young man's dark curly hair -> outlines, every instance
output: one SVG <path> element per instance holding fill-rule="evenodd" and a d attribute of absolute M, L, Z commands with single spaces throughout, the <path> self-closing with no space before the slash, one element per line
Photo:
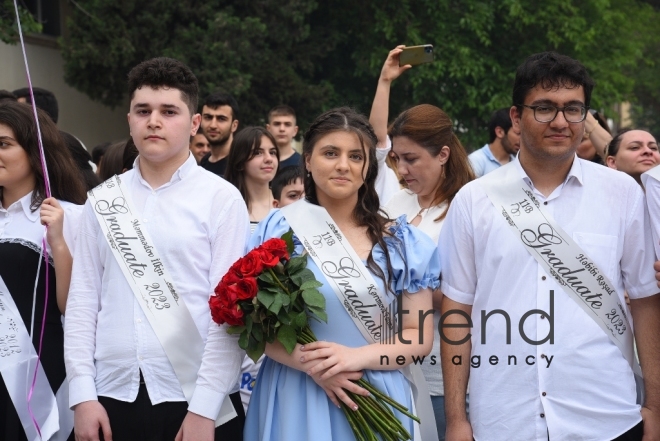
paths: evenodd
<path fill-rule="evenodd" d="M 197 79 L 191 70 L 186 65 L 179 61 L 171 58 L 161 57 L 148 60 L 141 63 L 134 67 L 128 74 L 128 88 L 130 99 L 133 99 L 135 91 L 146 85 L 154 89 L 165 88 L 169 88 L 178 89 L 181 93 L 182 100 L 186 103 L 192 115 L 196 113 L 198 102 L 199 87 Z"/>

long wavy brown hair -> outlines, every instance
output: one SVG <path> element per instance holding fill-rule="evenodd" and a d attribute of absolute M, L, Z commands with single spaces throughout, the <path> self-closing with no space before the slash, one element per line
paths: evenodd
<path fill-rule="evenodd" d="M 85 187 L 77 167 L 56 125 L 44 111 L 37 109 L 38 117 L 51 189 L 52 196 L 58 199 L 81 205 L 85 203 L 86 197 Z M 35 178 L 35 187 L 32 195 L 31 206 L 32 211 L 37 210 L 45 198 L 46 193 L 38 143 L 37 129 L 34 120 L 33 111 L 30 105 L 16 102 L 5 101 L 0 104 L 0 123 L 10 128 L 13 132 L 17 143 L 26 151 L 31 169 Z M 2 187 L 0 187 L 0 197 L 2 194 Z"/>
<path fill-rule="evenodd" d="M 450 205 L 457 192 L 467 183 L 473 180 L 475 176 L 467 156 L 467 152 L 454 132 L 452 121 L 446 113 L 437 107 L 427 104 L 423 104 L 411 108 L 401 113 L 390 126 L 388 133 L 392 141 L 396 137 L 406 137 L 428 151 L 434 157 L 438 155 L 444 146 L 448 146 L 450 150 L 449 158 L 444 166 L 444 177 L 438 177 L 442 180 L 435 193 L 433 205 L 439 205 L 447 201 L 447 207 L 435 221 L 439 221 L 445 218 Z"/>
<path fill-rule="evenodd" d="M 363 166 L 364 182 L 358 191 L 358 202 L 354 208 L 352 215 L 357 225 L 367 228 L 367 233 L 372 245 L 379 244 L 386 259 L 387 277 L 379 266 L 375 262 L 371 251 L 367 259 L 367 265 L 385 284 L 388 290 L 392 291 L 391 285 L 393 271 L 389 252 L 383 236 L 392 236 L 386 226 L 392 221 L 380 207 L 379 197 L 375 189 L 375 185 L 378 169 L 376 154 L 377 137 L 366 117 L 347 107 L 342 107 L 330 110 L 317 117 L 303 137 L 303 157 L 305 161 L 310 157 L 319 139 L 330 133 L 341 131 L 356 134 L 360 142 L 363 153 L 369 159 Z M 313 176 L 306 174 L 304 178 L 305 197 L 311 203 L 319 205 Z M 365 175 L 364 167 L 367 167 Z"/>

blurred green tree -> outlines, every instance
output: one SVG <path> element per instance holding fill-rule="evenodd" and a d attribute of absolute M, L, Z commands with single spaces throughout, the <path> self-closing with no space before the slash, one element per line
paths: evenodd
<path fill-rule="evenodd" d="M 652 30 L 660 15 L 649 1 L 629 0 L 422 0 L 381 0 L 377 2 L 294 0 L 154 0 L 147 2 L 132 0 L 78 0 L 67 23 L 66 38 L 61 40 L 67 82 L 96 100 L 115 107 L 124 100 L 127 70 L 142 60 L 156 56 L 172 56 L 190 65 L 199 79 L 203 95 L 219 89 L 235 94 L 241 106 L 241 121 L 245 124 L 263 124 L 268 108 L 284 102 L 296 108 L 302 128 L 321 111 L 336 105 L 351 105 L 368 113 L 380 68 L 389 50 L 396 45 L 434 44 L 436 62 L 414 68 L 394 83 L 391 100 L 392 119 L 401 110 L 418 103 L 431 103 L 444 109 L 455 121 L 461 137 L 469 151 L 486 143 L 485 127 L 492 110 L 511 105 L 511 90 L 516 67 L 530 54 L 553 49 L 582 61 L 596 81 L 592 107 L 606 110 L 612 104 L 627 100 L 635 101 L 660 95 L 655 65 L 660 39 Z M 646 104 L 646 113 L 656 111 Z"/>
<path fill-rule="evenodd" d="M 16 24 L 16 14 L 13 0 L 0 0 L 0 41 L 9 44 L 15 44 L 19 42 L 19 37 L 18 28 Z M 42 27 L 29 12 L 29 10 L 19 3 L 18 7 L 21 24 L 21 28 L 24 34 L 33 33 L 41 33 Z"/>

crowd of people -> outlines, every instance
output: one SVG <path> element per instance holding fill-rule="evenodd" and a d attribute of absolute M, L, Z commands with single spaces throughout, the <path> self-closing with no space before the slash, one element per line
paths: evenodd
<path fill-rule="evenodd" d="M 529 56 L 516 70 L 511 107 L 494 110 L 488 125 L 489 142 L 469 155 L 455 131 L 453 118 L 435 105 L 418 104 L 391 118 L 388 101 L 393 82 L 413 66 L 398 63 L 404 46 L 397 46 L 385 57 L 369 117 L 345 107 L 328 110 L 314 120 L 302 137 L 302 151 L 293 148 L 298 129 L 295 110 L 286 104 L 271 108 L 265 126 L 239 127 L 239 103 L 228 93 L 212 93 L 198 106 L 199 85 L 193 71 L 176 59 L 156 58 L 137 64 L 128 75 L 130 139 L 87 149 L 78 138 L 57 128 L 58 104 L 50 91 L 23 89 L 0 93 L 0 434 L 1 440 L 244 440 L 290 441 L 354 439 L 354 428 L 347 416 L 370 391 L 355 383 L 360 377 L 423 418 L 420 425 L 394 408 L 390 417 L 399 419 L 414 440 L 660 440 L 660 200 L 660 155 L 655 137 L 645 130 L 625 129 L 613 134 L 603 116 L 589 109 L 594 84 L 581 62 L 551 51 Z M 307 256 L 307 266 L 321 283 L 328 320 L 310 322 L 319 341 L 289 350 L 277 340 L 265 345 L 265 354 L 255 363 L 239 348 L 237 335 L 211 320 L 209 297 L 233 263 L 270 238 L 279 238 L 293 228 L 295 256 Z M 397 310 L 397 337 L 386 344 L 366 337 L 359 326 L 367 306 L 375 300 Z M 320 222 L 319 207 L 329 218 L 346 254 L 359 257 L 349 265 L 304 239 L 308 225 Z M 377 294 L 353 291 L 354 301 L 343 295 L 327 265 L 363 275 Z"/>

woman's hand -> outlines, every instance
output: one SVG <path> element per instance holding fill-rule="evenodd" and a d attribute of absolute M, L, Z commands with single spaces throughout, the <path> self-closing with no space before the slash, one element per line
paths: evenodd
<path fill-rule="evenodd" d="M 360 362 L 360 357 L 359 348 L 350 348 L 346 346 L 331 342 L 323 341 L 317 341 L 300 347 L 302 354 L 300 361 L 306 363 L 315 360 L 324 359 L 306 372 L 312 376 L 320 374 L 320 380 L 326 380 L 342 372 L 354 372 L 361 371 L 363 367 Z"/>
<path fill-rule="evenodd" d="M 401 74 L 413 66 L 409 65 L 399 66 L 399 57 L 405 45 L 399 45 L 394 49 L 390 51 L 381 71 L 380 77 L 380 81 L 391 82 L 398 78 Z"/>
<path fill-rule="evenodd" d="M 41 205 L 40 210 L 40 218 L 42 225 L 47 225 L 47 241 L 51 248 L 55 248 L 62 245 L 65 245 L 63 232 L 64 216 L 64 211 L 59 203 L 56 199 L 51 197 L 44 200 Z"/>
<path fill-rule="evenodd" d="M 338 407 L 340 407 L 340 401 L 347 405 L 350 409 L 357 410 L 358 406 L 348 395 L 347 391 L 352 392 L 358 395 L 368 396 L 369 392 L 365 389 L 352 382 L 359 380 L 362 376 L 362 372 L 342 372 L 326 379 L 322 379 L 324 371 L 311 376 L 314 380 L 326 393 L 331 401 Z"/>

